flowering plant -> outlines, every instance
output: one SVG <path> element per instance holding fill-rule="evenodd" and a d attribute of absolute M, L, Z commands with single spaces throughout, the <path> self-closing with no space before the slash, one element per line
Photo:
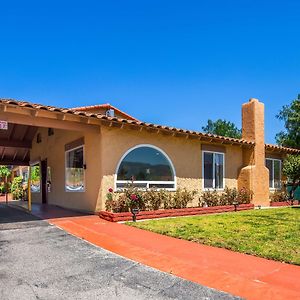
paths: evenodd
<path fill-rule="evenodd" d="M 131 201 L 132 200 L 135 201 L 139 200 L 138 199 L 137 195 L 133 194 L 130 196 Z"/>

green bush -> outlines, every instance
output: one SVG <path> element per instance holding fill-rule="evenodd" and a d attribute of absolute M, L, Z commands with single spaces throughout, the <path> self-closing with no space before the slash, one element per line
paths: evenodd
<path fill-rule="evenodd" d="M 228 205 L 232 205 L 235 203 L 244 204 L 248 204 L 251 202 L 252 198 L 252 192 L 244 188 L 238 190 L 235 188 L 231 188 L 225 187 L 224 191 L 222 192 L 217 192 L 216 190 L 203 192 L 199 200 L 199 206 L 213 206 Z"/>
<path fill-rule="evenodd" d="M 4 194 L 5 192 L 5 188 L 4 184 L 1 184 L 0 187 L 0 194 Z"/>
<path fill-rule="evenodd" d="M 11 192 L 14 200 L 19 200 L 23 198 L 23 190 L 22 181 L 22 177 L 15 177 L 12 182 L 11 187 Z"/>
<path fill-rule="evenodd" d="M 244 188 L 242 188 L 242 189 L 238 191 L 237 197 L 236 201 L 240 204 L 249 204 L 251 201 L 253 196 L 253 192 Z"/>
<path fill-rule="evenodd" d="M 146 207 L 146 210 L 157 210 L 171 202 L 171 193 L 163 189 L 159 190 L 156 190 L 152 188 L 143 193 L 142 197 Z"/>
<path fill-rule="evenodd" d="M 220 197 L 219 193 L 215 190 L 211 191 L 207 191 L 203 192 L 199 200 L 199 206 L 205 207 L 206 206 L 215 206 L 220 205 Z"/>
<path fill-rule="evenodd" d="M 186 189 L 177 189 L 175 193 L 170 198 L 165 204 L 164 202 L 164 207 L 165 209 L 172 208 L 170 209 L 181 208 L 186 208 L 188 204 L 192 202 L 197 192 L 195 191 L 189 191 Z"/>
<path fill-rule="evenodd" d="M 288 201 L 289 197 L 288 193 L 284 190 L 278 190 L 280 191 L 276 191 L 270 195 L 270 201 L 273 202 L 281 202 Z"/>
<path fill-rule="evenodd" d="M 189 191 L 185 189 L 179 189 L 174 193 L 163 189 L 161 190 L 151 189 L 144 191 L 132 186 L 128 185 L 123 191 L 119 192 L 115 192 L 111 189 L 107 192 L 105 207 L 107 211 L 118 212 L 127 212 L 134 208 L 138 208 L 141 210 L 157 210 L 161 208 L 167 209 L 178 208 L 185 208 L 193 199 L 197 191 Z"/>
<path fill-rule="evenodd" d="M 126 212 L 131 211 L 132 208 L 138 208 L 144 210 L 173 209 L 186 208 L 193 200 L 197 192 L 193 190 L 191 191 L 184 189 L 177 189 L 174 193 L 163 189 L 161 190 L 151 189 L 143 191 L 129 184 L 123 191 L 115 192 L 111 189 L 109 189 L 106 199 L 105 207 L 107 211 L 118 212 Z M 203 192 L 199 200 L 198 206 L 209 206 L 232 205 L 236 202 L 240 204 L 246 204 L 251 202 L 252 196 L 252 192 L 246 189 L 237 190 L 236 188 L 230 188 L 226 187 L 223 192 L 220 193 L 215 190 Z"/>

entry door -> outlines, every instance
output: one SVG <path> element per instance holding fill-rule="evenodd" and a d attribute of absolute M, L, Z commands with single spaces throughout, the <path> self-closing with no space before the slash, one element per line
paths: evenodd
<path fill-rule="evenodd" d="M 47 203 L 47 159 L 41 161 L 41 179 L 42 197 L 42 203 Z"/>

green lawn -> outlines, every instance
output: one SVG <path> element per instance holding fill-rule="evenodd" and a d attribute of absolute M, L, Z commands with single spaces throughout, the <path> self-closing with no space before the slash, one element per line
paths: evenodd
<path fill-rule="evenodd" d="M 135 223 L 127 222 L 126 224 L 132 226 L 166 235 L 199 243 L 228 249 L 293 264 L 300 265 L 300 208 L 279 208 L 277 209 L 255 210 L 202 216 L 186 217 L 181 217 L 165 219 L 145 221 Z"/>

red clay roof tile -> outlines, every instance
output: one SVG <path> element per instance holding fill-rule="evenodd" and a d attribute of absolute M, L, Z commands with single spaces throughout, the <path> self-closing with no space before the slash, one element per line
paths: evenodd
<path fill-rule="evenodd" d="M 148 127 L 176 133 L 184 133 L 188 135 L 196 136 L 206 138 L 211 138 L 213 142 L 219 142 L 224 143 L 228 142 L 234 144 L 253 146 L 255 145 L 255 143 L 247 140 L 227 137 L 222 136 L 183 129 L 173 127 L 158 125 L 150 123 L 146 123 L 135 119 L 125 119 L 114 117 L 109 117 L 102 114 L 89 113 L 88 110 L 77 108 L 67 109 L 69 108 L 61 108 L 32 103 L 24 101 L 19 101 L 12 99 L 4 99 L 0 98 L 0 105 L 17 105 L 21 107 L 27 107 L 29 108 L 45 110 L 53 112 L 62 112 L 60 113 L 79 115 L 91 118 L 96 118 L 101 120 L 105 120 L 125 124 L 131 124 L 143 127 Z M 300 149 L 288 148 L 270 144 L 266 144 L 266 150 L 275 150 L 282 151 L 288 153 L 300 154 Z"/>

